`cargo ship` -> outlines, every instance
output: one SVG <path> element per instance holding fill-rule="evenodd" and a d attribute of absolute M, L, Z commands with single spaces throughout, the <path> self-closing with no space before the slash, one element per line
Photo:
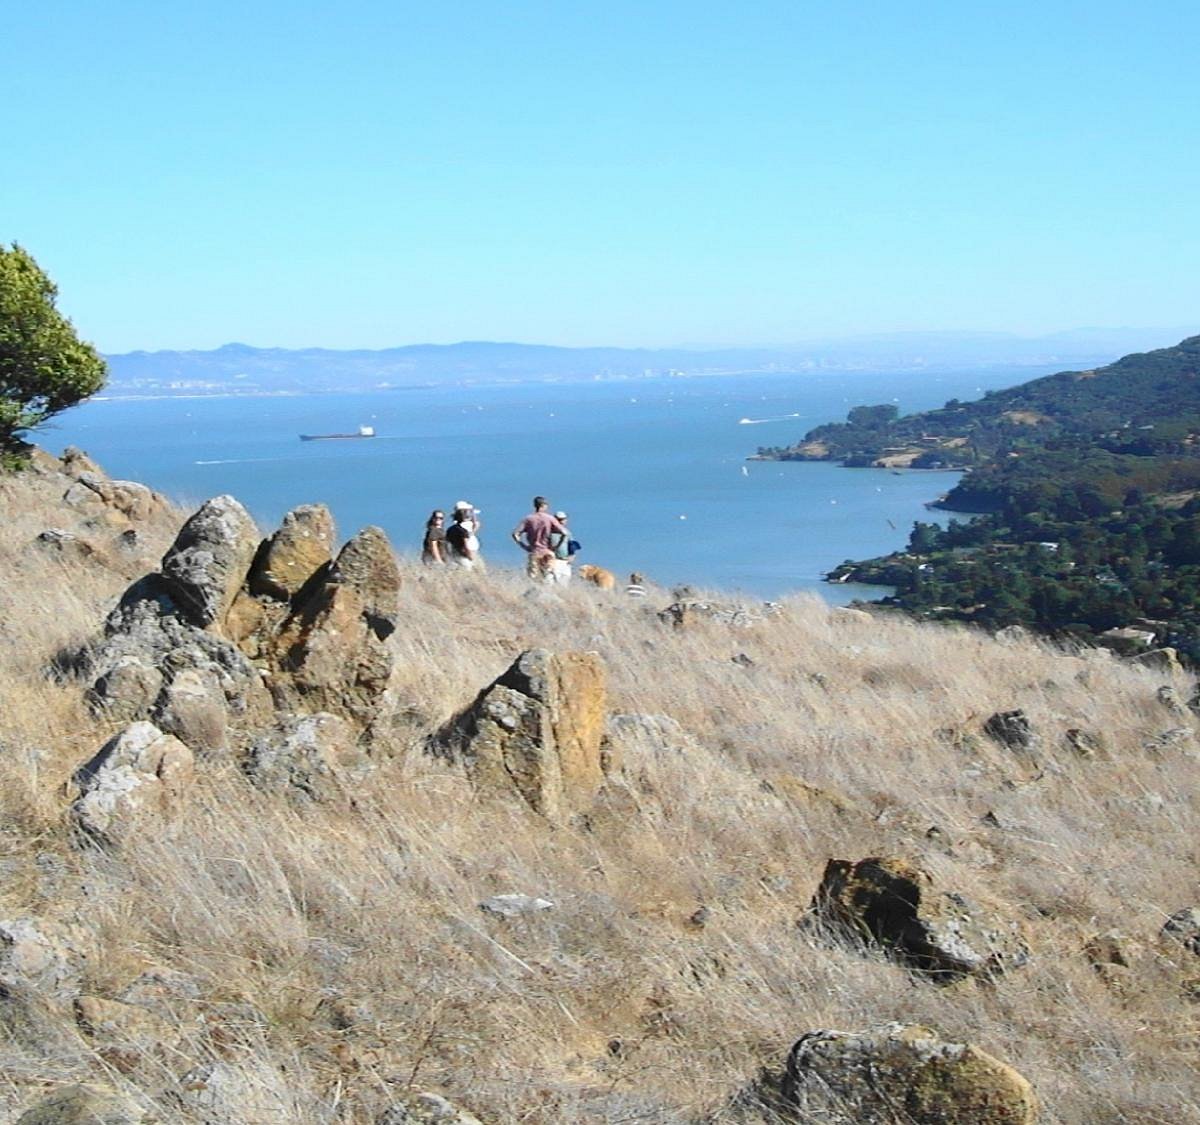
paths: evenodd
<path fill-rule="evenodd" d="M 364 425 L 358 427 L 357 432 L 320 434 L 299 434 L 300 440 L 305 441 L 358 439 L 376 437 L 374 427 Z"/>

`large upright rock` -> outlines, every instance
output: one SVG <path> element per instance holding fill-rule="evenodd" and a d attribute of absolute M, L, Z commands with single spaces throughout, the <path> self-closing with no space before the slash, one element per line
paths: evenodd
<path fill-rule="evenodd" d="M 471 706 L 442 732 L 437 743 L 438 752 L 463 761 L 478 785 L 503 792 L 515 790 L 531 807 L 553 820 L 588 805 L 604 781 L 601 749 L 606 717 L 606 675 L 596 653 L 555 654 L 541 648 L 524 652 L 502 676 L 482 691 Z"/>
<path fill-rule="evenodd" d="M 901 1121 L 914 1125 L 1035 1125 L 1039 1105 L 1029 1082 L 1013 1068 L 972 1044 L 946 1042 L 928 1028 L 893 1023 L 874 1031 L 858 1034 L 835 1031 L 818 1031 L 802 1037 L 791 1049 L 781 1087 L 781 1097 L 774 1121 L 819 1122 L 823 1125 L 893 1125 Z"/>
<path fill-rule="evenodd" d="M 277 706 L 282 710 L 308 712 L 328 711 L 347 718 L 361 726 L 370 725 L 383 708 L 394 661 L 386 640 L 395 630 L 400 577 L 396 561 L 386 536 L 376 528 L 366 528 L 345 545 L 329 573 L 329 580 L 309 593 L 293 610 L 270 643 L 268 656 L 272 673 L 271 687 Z"/>
<path fill-rule="evenodd" d="M 162 561 L 162 570 L 171 596 L 183 615 L 192 623 L 202 628 L 220 624 L 243 583 L 259 546 L 260 538 L 255 524 L 243 506 L 233 496 L 221 495 L 208 501 L 188 519 Z"/>
<path fill-rule="evenodd" d="M 368 526 L 357 533 L 340 551 L 334 564 L 331 576 L 333 582 L 353 590 L 358 594 L 377 634 L 382 639 L 394 631 L 399 603 L 400 576 L 394 553 L 385 533 L 378 527 Z"/>
<path fill-rule="evenodd" d="M 72 816 L 77 826 L 94 839 L 114 843 L 127 839 L 134 831 L 168 819 L 177 811 L 183 794 L 193 777 L 193 756 L 191 750 L 173 736 L 165 734 L 151 723 L 142 721 L 133 724 L 108 741 L 96 755 L 77 771 L 75 779 L 82 793 L 72 806 Z"/>
<path fill-rule="evenodd" d="M 335 532 L 333 519 L 325 504 L 301 505 L 286 514 L 280 527 L 270 538 L 259 553 L 248 581 L 248 589 L 251 594 L 287 601 L 295 598 L 309 582 L 331 563 Z"/>
<path fill-rule="evenodd" d="M 936 887 L 929 874 L 908 860 L 891 857 L 854 861 L 830 859 L 810 908 L 811 917 L 838 933 L 888 949 L 918 969 L 944 979 L 973 975 L 989 976 L 1027 963 L 1029 953 L 1016 924 L 984 909 L 961 894 Z"/>

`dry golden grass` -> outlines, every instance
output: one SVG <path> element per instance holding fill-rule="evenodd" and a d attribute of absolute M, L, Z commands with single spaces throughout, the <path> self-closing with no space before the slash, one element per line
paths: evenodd
<path fill-rule="evenodd" d="M 203 763 L 181 819 L 116 855 L 75 849 L 62 825 L 68 775 L 112 733 L 82 707 L 80 684 L 46 675 L 55 651 L 90 639 L 126 584 L 162 554 L 180 514 L 143 532 L 144 548 L 132 558 L 103 543 L 91 560 L 62 562 L 31 542 L 45 526 L 75 527 L 52 477 L 0 481 L 2 559 L 0 918 L 33 916 L 70 934 L 88 993 L 111 998 L 152 966 L 190 974 L 197 993 L 163 1003 L 171 1031 L 154 1049 L 124 1056 L 57 1013 L 36 1045 L 0 1030 L 0 1116 L 7 1120 L 49 1085 L 89 1079 L 142 1093 L 169 1122 L 202 1120 L 171 1100 L 180 1076 L 197 1064 L 221 1060 L 244 1076 L 246 1093 L 229 1122 L 369 1122 L 392 1091 L 436 1088 L 489 1122 L 686 1122 L 711 1113 L 806 1030 L 912 1020 L 977 1043 L 1016 1066 L 1038 1089 L 1047 1123 L 1199 1123 L 1196 1019 L 1182 986 L 1200 960 L 1156 938 L 1166 914 L 1196 902 L 1198 758 L 1189 743 L 1153 752 L 1144 745 L 1163 729 L 1193 725 L 1155 700 L 1162 676 L 1119 664 L 1104 653 L 1065 654 L 1034 642 L 1003 646 L 980 633 L 832 612 L 816 599 L 793 599 L 757 626 L 668 628 L 655 617 L 666 593 L 639 602 L 588 588 L 533 592 L 515 572 L 477 576 L 406 569 L 398 634 L 400 720 L 351 806 L 302 808 L 249 787 L 232 763 Z M 670 716 L 687 734 L 682 746 L 643 746 L 626 760 L 626 787 L 603 799 L 585 822 L 554 828 L 521 805 L 475 793 L 458 772 L 421 752 L 423 739 L 530 645 L 598 651 L 608 667 L 613 710 Z M 1034 960 L 992 985 L 931 986 L 884 958 L 830 945 L 796 927 L 829 857 L 914 856 L 948 885 L 1025 921 Z M 991 712 L 1022 707 L 1044 741 L 1036 769 L 979 733 Z M 1135 956 L 1124 976 L 1102 979 L 1082 953 L 1090 935 L 1115 928 L 1128 935 Z M 549 897 L 555 910 L 505 923 L 481 913 L 478 901 L 500 891 Z M 1075 726 L 1105 733 L 1105 753 L 1083 760 L 1063 740 Z"/>

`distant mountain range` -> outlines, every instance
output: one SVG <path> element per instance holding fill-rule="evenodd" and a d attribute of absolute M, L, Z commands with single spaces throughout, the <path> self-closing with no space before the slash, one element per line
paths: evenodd
<path fill-rule="evenodd" d="M 1163 329 L 1081 329 L 1034 338 L 979 332 L 895 333 L 803 342 L 774 348 L 691 348 L 635 349 L 599 347 L 574 348 L 498 342 L 465 342 L 447 345 L 418 344 L 379 350 L 357 350 L 257 348 L 235 342 L 210 351 L 141 351 L 107 356 L 111 376 L 105 394 L 112 396 L 238 393 L 250 394 L 369 390 L 441 383 L 476 383 L 624 379 L 666 374 L 695 375 L 748 372 L 827 370 L 906 370 L 1053 365 L 1089 366 L 1107 362 L 1126 352 L 1153 346 L 1182 333 Z"/>

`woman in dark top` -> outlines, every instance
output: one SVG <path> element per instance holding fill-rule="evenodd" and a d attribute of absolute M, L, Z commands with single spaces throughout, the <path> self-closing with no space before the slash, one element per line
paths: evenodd
<path fill-rule="evenodd" d="M 434 510 L 427 521 L 423 544 L 422 561 L 427 565 L 438 565 L 446 562 L 446 534 L 444 528 L 444 513 L 439 510 Z"/>

